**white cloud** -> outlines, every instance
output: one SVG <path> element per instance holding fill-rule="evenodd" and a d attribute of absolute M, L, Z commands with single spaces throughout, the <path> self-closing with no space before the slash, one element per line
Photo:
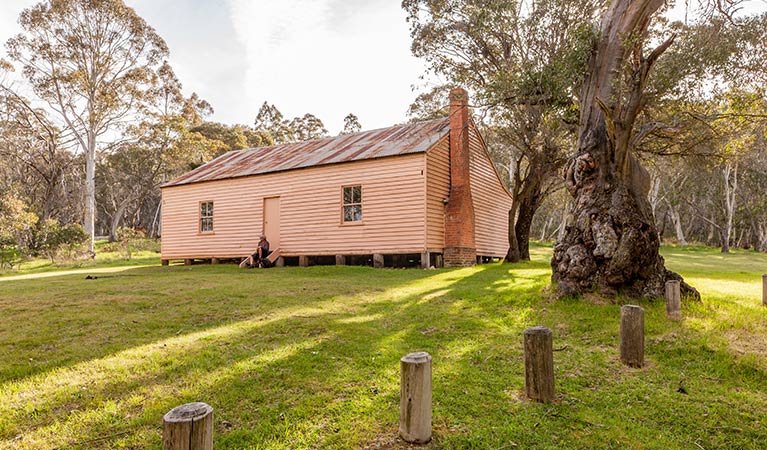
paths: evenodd
<path fill-rule="evenodd" d="M 252 124 L 262 102 L 266 100 L 276 105 L 288 118 L 311 112 L 322 119 L 331 133 L 337 133 L 343 127 L 343 117 L 352 112 L 358 115 L 364 129 L 383 127 L 404 121 L 407 108 L 414 96 L 410 89 L 424 70 L 422 63 L 411 56 L 408 26 L 398 1 L 385 0 L 194 0 L 125 0 L 165 39 L 170 48 L 170 61 L 188 96 L 193 90 L 211 103 L 216 111 L 212 119 L 226 123 Z M 4 40 L 19 31 L 15 21 L 22 9 L 35 4 L 37 0 L 1 0 L 0 5 L 0 39 Z"/>
<path fill-rule="evenodd" d="M 408 31 L 403 12 L 395 2 L 374 1 L 353 7 L 330 0 L 313 1 L 285 0 L 278 2 L 252 2 L 245 0 L 230 0 L 232 17 L 238 40 L 246 47 L 247 81 L 246 97 L 257 109 L 264 100 L 274 103 L 285 115 L 290 117 L 310 112 L 321 118 L 333 134 L 341 129 L 344 116 L 350 112 L 357 114 L 366 129 L 391 125 L 404 120 L 407 107 L 412 99 L 410 88 L 422 70 L 422 64 L 410 56 Z"/>

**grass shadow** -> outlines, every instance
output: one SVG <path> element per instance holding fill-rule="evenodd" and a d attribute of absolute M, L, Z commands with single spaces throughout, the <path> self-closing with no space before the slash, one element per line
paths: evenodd
<path fill-rule="evenodd" d="M 434 357 L 434 440 L 427 448 L 686 448 L 757 448 L 767 437 L 757 418 L 767 412 L 767 401 L 761 388 L 767 380 L 760 360 L 736 354 L 722 335 L 732 325 L 764 339 L 763 313 L 742 300 L 729 299 L 703 286 L 711 300 L 701 305 L 685 305 L 685 322 L 667 322 L 663 302 L 644 302 L 647 327 L 647 366 L 641 370 L 625 369 L 616 357 L 620 305 L 594 305 L 583 300 L 545 301 L 540 294 L 550 277 L 545 248 L 531 263 L 433 271 L 404 271 L 338 267 L 291 268 L 240 272 L 227 267 L 205 266 L 142 269 L 133 273 L 148 284 L 124 298 L 127 280 L 107 279 L 97 291 L 98 301 L 70 304 L 67 309 L 103 309 L 88 318 L 120 313 L 125 319 L 108 318 L 99 326 L 88 324 L 93 344 L 76 352 L 77 343 L 85 339 L 65 327 L 69 351 L 45 367 L 5 380 L 0 389 L 0 446 L 12 448 L 154 448 L 160 444 L 159 418 L 170 408 L 186 401 L 206 401 L 215 407 L 216 448 L 396 448 L 399 392 L 399 358 L 410 351 L 429 351 Z M 520 395 L 523 388 L 522 331 L 532 325 L 547 325 L 554 331 L 558 402 L 551 405 L 530 404 Z M 118 338 L 122 341 L 110 351 L 102 344 Z M 86 294 L 72 286 L 65 298 Z M 45 314 L 42 305 L 52 297 L 27 314 Z M 268 285 L 270 296 L 254 295 Z M 65 307 L 56 314 L 73 316 Z M 126 318 L 141 317 L 138 325 Z M 34 298 L 24 302 L 33 309 Z M 64 279 L 58 290 L 68 289 Z"/>

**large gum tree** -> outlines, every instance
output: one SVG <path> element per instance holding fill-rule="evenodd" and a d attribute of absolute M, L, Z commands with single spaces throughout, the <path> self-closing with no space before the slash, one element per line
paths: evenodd
<path fill-rule="evenodd" d="M 614 0 L 605 11 L 595 37 L 586 75 L 580 89 L 580 112 L 577 148 L 566 164 L 564 170 L 565 186 L 575 200 L 564 238 L 555 246 L 552 262 L 552 280 L 562 295 L 576 294 L 596 290 L 608 296 L 620 292 L 637 297 L 661 296 L 666 280 L 682 278 L 664 267 L 664 260 L 659 253 L 659 239 L 648 197 L 650 177 L 634 154 L 636 140 L 635 123 L 647 100 L 645 92 L 653 66 L 674 41 L 673 34 L 652 48 L 648 48 L 649 27 L 653 16 L 663 5 L 663 0 Z M 683 282 L 683 289 L 697 296 L 696 291 Z"/>
<path fill-rule="evenodd" d="M 8 41 L 6 45 L 11 62 L 21 66 L 23 75 L 39 99 L 46 103 L 53 116 L 57 117 L 85 156 L 84 228 L 91 237 L 91 252 L 95 231 L 95 174 L 97 151 L 105 149 L 109 135 L 129 123 L 134 122 L 149 98 L 157 78 L 156 71 L 168 53 L 166 42 L 133 9 L 126 6 L 122 0 L 46 0 L 22 12 L 18 20 L 23 32 Z"/>

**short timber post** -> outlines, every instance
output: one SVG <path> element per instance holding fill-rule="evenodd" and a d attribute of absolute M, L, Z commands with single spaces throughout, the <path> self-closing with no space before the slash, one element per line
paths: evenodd
<path fill-rule="evenodd" d="M 285 263 L 284 260 L 285 259 L 281 256 L 277 258 L 274 265 L 276 266 L 274 267 L 284 267 Z"/>
<path fill-rule="evenodd" d="M 432 358 L 427 352 L 414 352 L 401 358 L 401 388 L 400 411 L 400 423 L 399 428 L 400 436 L 407 442 L 412 443 L 423 444 L 430 441 L 432 432 Z"/>
<path fill-rule="evenodd" d="M 674 320 L 681 320 L 681 307 L 680 284 L 679 280 L 671 280 L 666 282 L 665 286 L 666 308 L 668 318 Z"/>
<path fill-rule="evenodd" d="M 373 257 L 373 264 L 374 268 L 383 268 L 384 266 L 384 256 L 381 254 L 374 254 Z"/>
<path fill-rule="evenodd" d="M 162 259 L 161 261 L 161 265 L 164 266 L 168 266 L 169 264 L 169 260 L 167 259 Z"/>
<path fill-rule="evenodd" d="M 205 403 L 197 402 L 182 405 L 172 409 L 163 418 L 163 450 L 213 450 L 213 408 Z"/>
<path fill-rule="evenodd" d="M 299 266 L 302 267 L 308 267 L 309 265 L 309 257 L 305 255 L 300 255 L 299 258 Z"/>
<path fill-rule="evenodd" d="M 623 363 L 631 367 L 640 368 L 643 366 L 644 358 L 644 311 L 640 306 L 632 305 L 623 305 L 621 309 L 620 340 L 620 358 Z"/>
<path fill-rule="evenodd" d="M 427 252 L 422 252 L 421 255 L 420 261 L 420 265 L 422 269 L 429 269 L 430 267 L 430 254 L 427 250 Z"/>
<path fill-rule="evenodd" d="M 342 265 L 340 266 L 346 265 L 346 259 L 344 255 L 335 255 L 335 264 L 338 265 Z"/>
<path fill-rule="evenodd" d="M 184 259 L 184 265 L 189 266 L 191 266 L 193 263 L 193 259 Z"/>
<path fill-rule="evenodd" d="M 767 306 L 767 274 L 763 274 L 762 278 L 763 292 L 762 298 L 763 306 Z"/>
<path fill-rule="evenodd" d="M 214 257 L 215 258 L 211 258 L 211 264 L 215 265 L 220 263 L 220 260 L 219 259 Z"/>
<path fill-rule="evenodd" d="M 555 398 L 554 384 L 553 343 L 552 331 L 548 328 L 540 326 L 525 329 L 524 336 L 525 387 L 526 396 L 530 399 L 544 403 L 551 403 Z"/>

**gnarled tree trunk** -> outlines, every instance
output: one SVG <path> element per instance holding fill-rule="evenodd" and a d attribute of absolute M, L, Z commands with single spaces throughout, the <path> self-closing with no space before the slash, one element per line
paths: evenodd
<path fill-rule="evenodd" d="M 663 0 L 614 0 L 604 14 L 599 35 L 589 62 L 589 72 L 582 85 L 578 149 L 565 166 L 565 184 L 575 203 L 563 240 L 556 245 L 552 261 L 552 281 L 563 295 L 596 291 L 609 296 L 621 292 L 631 296 L 662 296 L 666 279 L 680 279 L 679 275 L 666 270 L 659 252 L 659 240 L 648 196 L 650 185 L 649 174 L 632 154 L 634 124 L 645 100 L 643 94 L 652 65 L 673 41 L 673 36 L 648 55 L 643 54 L 642 45 L 651 16 L 662 4 Z M 683 283 L 683 289 L 698 293 Z"/>
<path fill-rule="evenodd" d="M 517 262 L 523 260 L 530 260 L 529 245 L 531 225 L 535 214 L 541 205 L 545 197 L 544 186 L 546 180 L 556 174 L 556 164 L 550 155 L 557 153 L 549 149 L 539 156 L 530 158 L 528 167 L 524 176 L 520 174 L 518 165 L 515 169 L 513 190 L 514 197 L 509 214 L 508 234 L 509 240 L 509 248 L 506 258 L 506 262 Z"/>
<path fill-rule="evenodd" d="M 542 202 L 544 197 L 542 189 L 543 177 L 537 174 L 530 179 L 526 179 L 526 183 L 523 189 L 514 198 L 509 214 L 508 234 L 509 242 L 509 248 L 505 260 L 508 262 L 516 262 L 524 260 L 530 260 L 529 245 L 531 225 L 535 214 Z"/>
<path fill-rule="evenodd" d="M 530 260 L 529 244 L 530 238 L 530 230 L 535 213 L 541 205 L 542 200 L 541 179 L 532 181 L 532 185 L 529 193 L 520 199 L 520 204 L 519 211 L 515 225 L 515 232 L 518 243 L 519 253 L 520 260 Z"/>

